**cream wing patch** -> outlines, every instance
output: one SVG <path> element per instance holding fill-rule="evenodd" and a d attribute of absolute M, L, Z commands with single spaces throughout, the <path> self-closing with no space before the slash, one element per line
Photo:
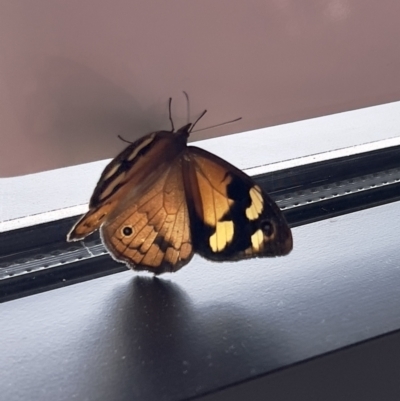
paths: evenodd
<path fill-rule="evenodd" d="M 262 196 L 260 187 L 258 185 L 254 185 L 250 190 L 251 205 L 246 209 L 246 216 L 250 221 L 255 220 L 259 218 L 259 217 L 262 213 L 264 206 L 264 202 Z"/>
<path fill-rule="evenodd" d="M 233 221 L 224 221 L 220 222 L 217 222 L 215 233 L 210 236 L 209 241 L 210 246 L 213 252 L 220 252 L 224 250 L 228 244 L 232 241 L 234 234 L 234 226 Z"/>
<path fill-rule="evenodd" d="M 139 152 L 147 146 L 154 140 L 156 133 L 157 132 L 155 132 L 151 134 L 145 139 L 135 148 L 133 149 L 131 153 L 127 158 L 127 160 L 131 161 L 135 159 Z"/>
<path fill-rule="evenodd" d="M 125 179 L 126 173 L 127 172 L 122 172 L 111 181 L 106 188 L 101 194 L 99 198 L 99 200 L 102 200 L 106 198 L 116 190 L 114 189 L 118 186 L 117 185 L 121 184 L 124 179 Z"/>
<path fill-rule="evenodd" d="M 258 252 L 263 248 L 264 238 L 263 230 L 259 229 L 251 236 L 252 250 Z"/>

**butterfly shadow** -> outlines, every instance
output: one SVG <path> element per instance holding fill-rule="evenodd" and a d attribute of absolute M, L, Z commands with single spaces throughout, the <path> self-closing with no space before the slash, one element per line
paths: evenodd
<path fill-rule="evenodd" d="M 21 118 L 21 122 L 29 136 L 28 141 L 34 146 L 38 147 L 37 152 L 45 153 L 46 157 L 40 163 L 45 164 L 41 169 L 47 169 L 94 161 L 112 157 L 127 145 L 116 137 L 120 135 L 132 142 L 145 134 L 163 128 L 169 128 L 167 99 L 148 100 L 135 97 L 132 93 L 141 93 L 140 82 L 132 78 L 129 89 L 119 86 L 110 79 L 85 65 L 64 57 L 50 57 L 38 68 L 36 89 L 28 96 L 25 114 Z M 151 104 L 145 108 L 143 104 Z M 39 169 L 34 165 L 32 160 L 33 168 Z"/>
<path fill-rule="evenodd" d="M 142 399 L 178 399 L 201 393 L 257 375 L 275 367 L 277 358 L 277 344 L 282 341 L 282 335 L 275 332 L 268 322 L 263 322 L 235 305 L 227 304 L 216 304 L 212 308 L 194 303 L 181 287 L 172 282 L 162 279 L 136 276 L 126 285 L 120 287 L 115 295 L 118 299 L 111 312 L 113 323 L 98 349 L 100 353 L 84 362 L 93 365 L 88 371 L 103 378 L 96 392 L 99 400 L 117 388 L 121 398 L 138 396 Z M 99 360 L 107 361 L 106 366 L 99 364 Z"/>

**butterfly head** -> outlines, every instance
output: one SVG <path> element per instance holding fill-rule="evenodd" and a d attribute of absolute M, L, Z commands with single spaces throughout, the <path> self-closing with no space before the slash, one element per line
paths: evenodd
<path fill-rule="evenodd" d="M 192 123 L 188 123 L 180 128 L 176 131 L 172 131 L 175 136 L 184 138 L 187 140 L 190 135 L 191 131 L 191 129 L 193 126 L 193 124 Z"/>

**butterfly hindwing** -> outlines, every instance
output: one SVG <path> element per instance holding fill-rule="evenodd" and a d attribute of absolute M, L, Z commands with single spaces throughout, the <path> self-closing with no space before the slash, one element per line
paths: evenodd
<path fill-rule="evenodd" d="M 193 255 L 193 249 L 191 241 L 190 224 L 183 183 L 182 170 L 182 163 L 180 158 L 176 158 L 146 192 L 142 193 L 139 199 L 133 203 L 122 200 L 118 206 L 112 213 L 100 230 L 101 236 L 105 246 L 116 260 L 125 262 L 129 266 L 137 270 L 149 270 L 157 274 L 169 271 L 176 271 L 190 260 Z"/>
<path fill-rule="evenodd" d="M 204 150 L 194 147 L 188 147 L 185 158 L 185 183 L 190 213 L 193 245 L 196 252 L 208 259 L 219 261 L 230 260 L 238 260 L 258 256 L 278 256 L 288 254 L 292 248 L 292 239 L 291 232 L 280 210 L 264 191 L 247 175 L 227 162 Z"/>

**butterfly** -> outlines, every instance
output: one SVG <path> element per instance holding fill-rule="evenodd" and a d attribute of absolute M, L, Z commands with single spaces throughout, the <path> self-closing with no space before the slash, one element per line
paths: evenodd
<path fill-rule="evenodd" d="M 194 127 L 206 111 L 193 123 L 189 123 L 175 131 L 171 115 L 171 98 L 169 104 L 169 114 L 172 127 L 171 131 L 157 131 L 144 136 L 128 146 L 108 164 L 102 173 L 89 202 L 89 211 L 78 220 L 66 237 L 68 242 L 82 240 L 99 229 L 103 244 L 114 259 L 135 270 L 147 270 L 157 274 L 176 271 L 188 263 L 195 253 L 212 261 L 232 261 L 255 257 L 276 256 L 286 255 L 291 251 L 293 244 L 291 231 L 281 211 L 271 198 L 246 174 L 226 161 L 211 153 L 197 147 L 187 145 L 188 138 Z"/>

